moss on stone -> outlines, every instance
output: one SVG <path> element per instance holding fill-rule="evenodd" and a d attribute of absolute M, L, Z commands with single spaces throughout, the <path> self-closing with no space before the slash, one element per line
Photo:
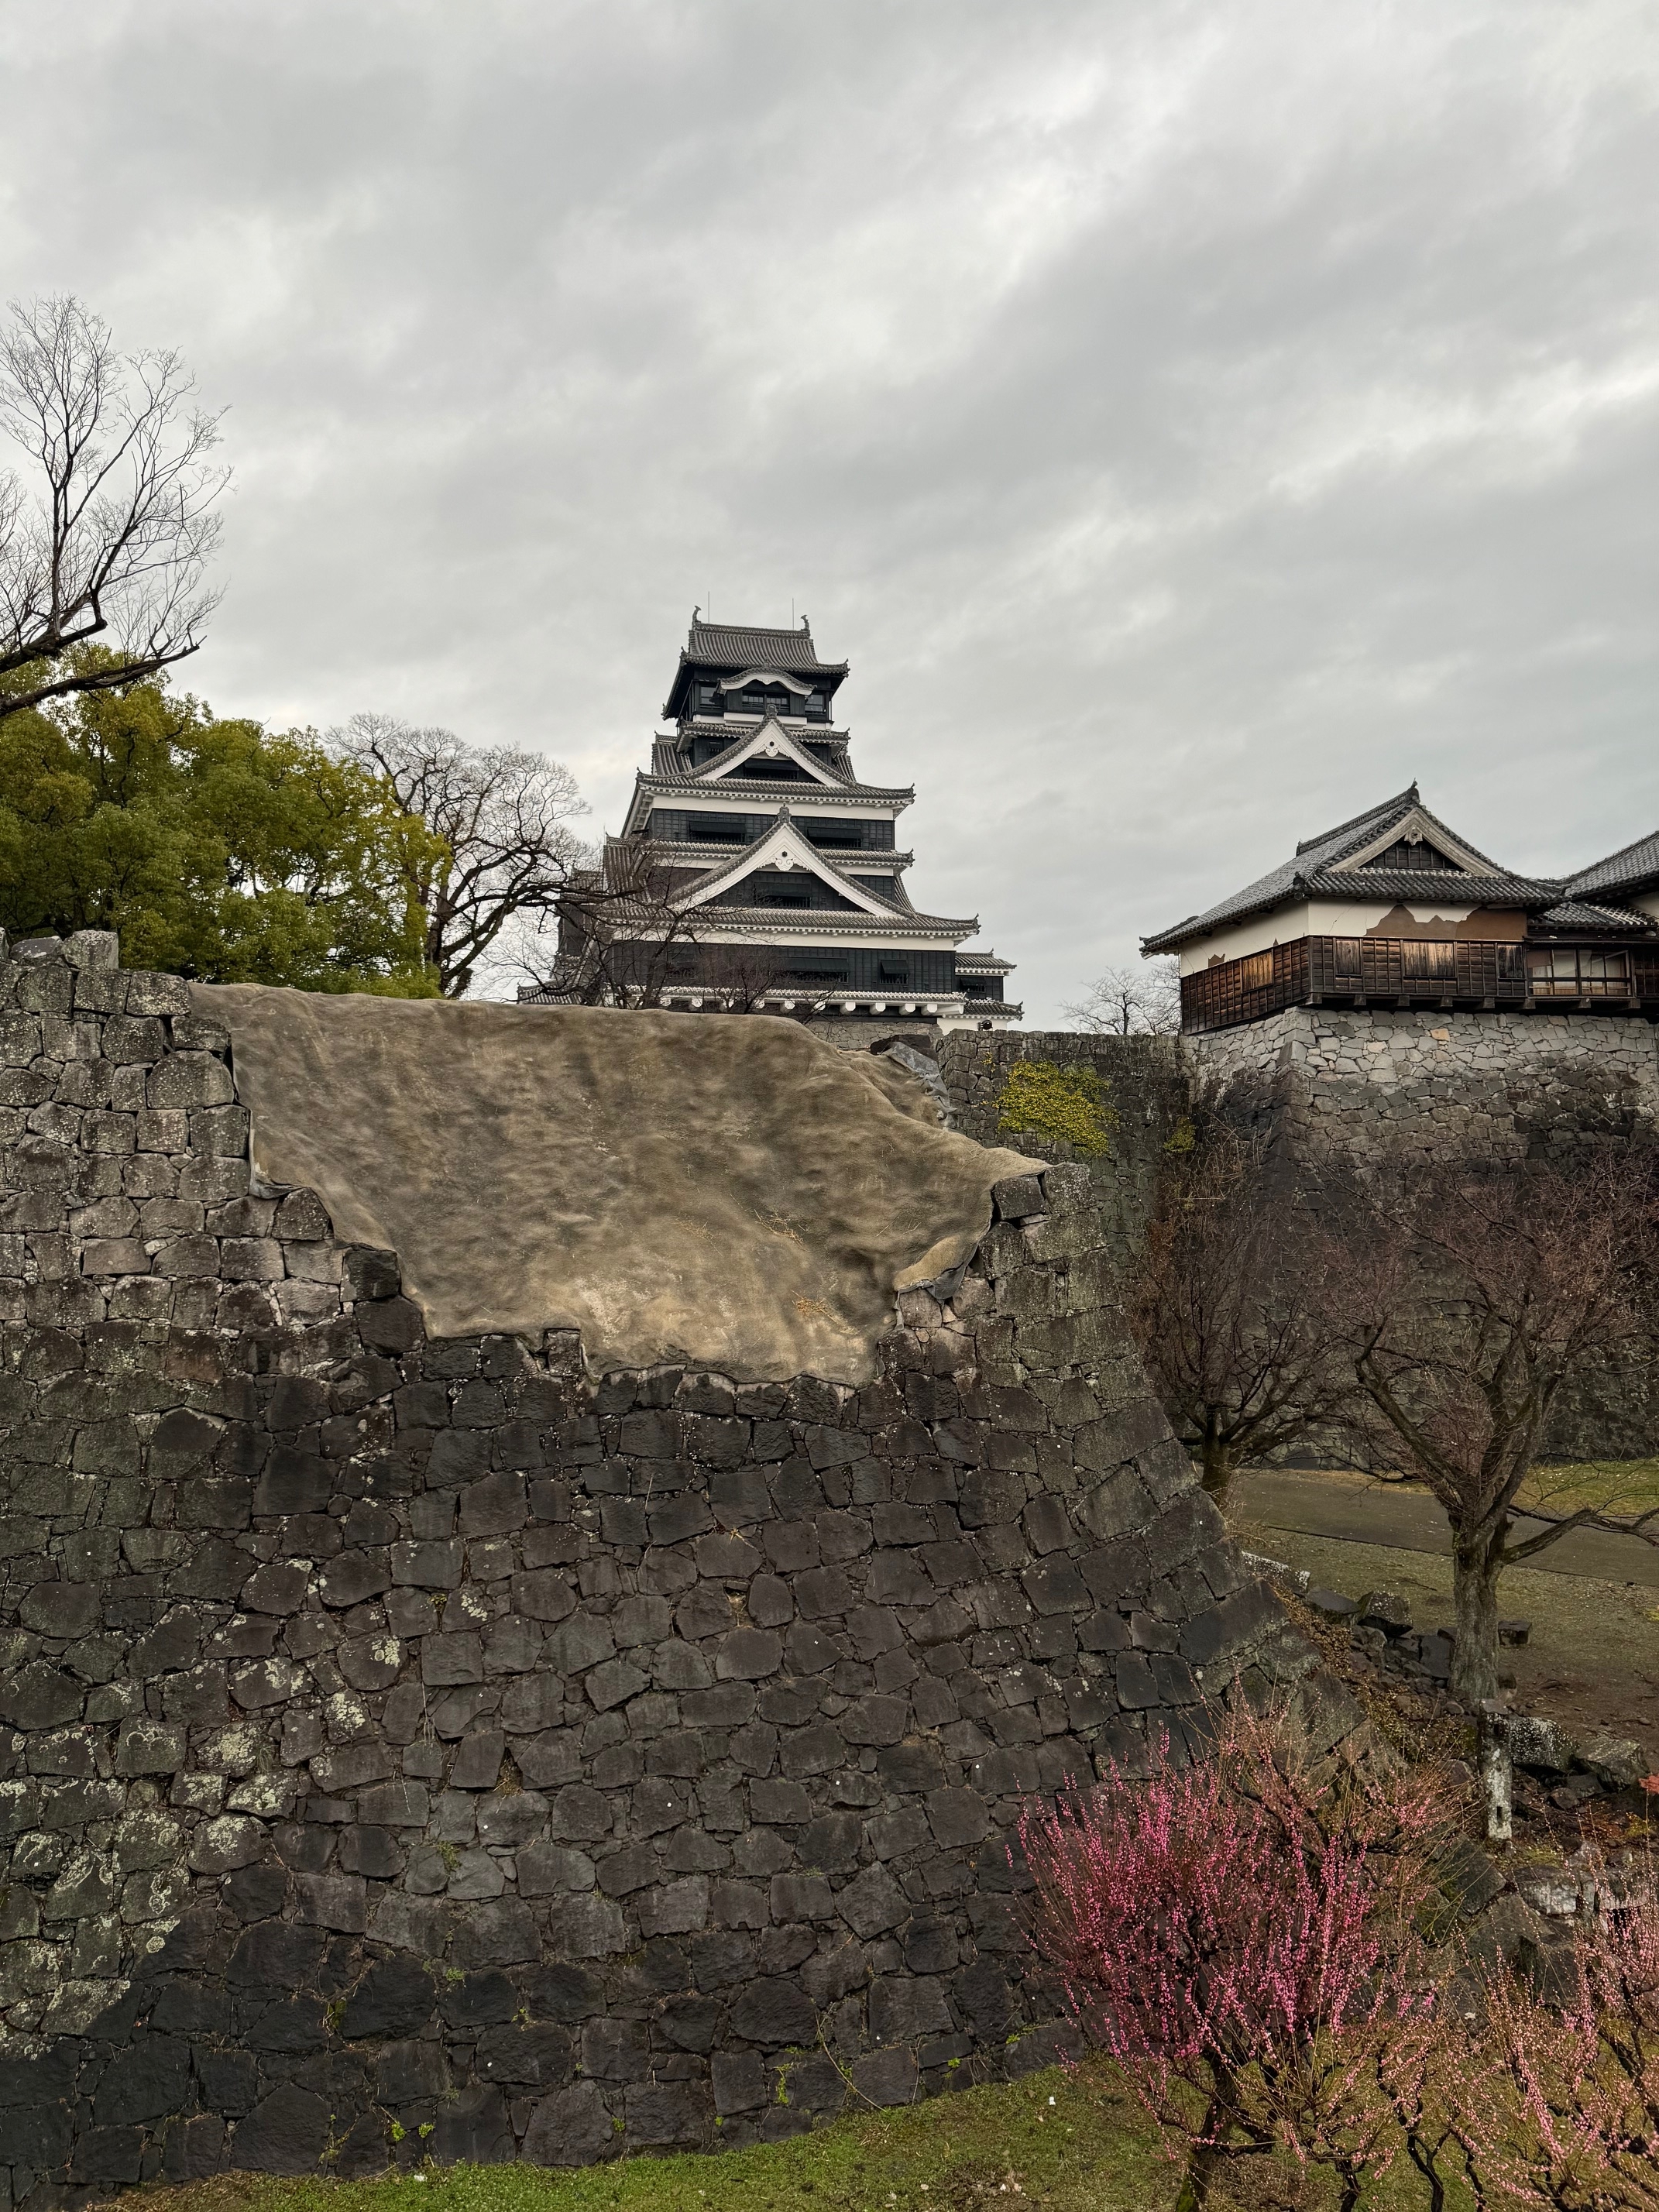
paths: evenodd
<path fill-rule="evenodd" d="M 1119 1116 L 1104 1096 L 1109 1086 L 1093 1066 L 1022 1060 L 1012 1065 L 997 1104 L 999 1131 L 1028 1134 L 1067 1144 L 1080 1157 L 1108 1156 Z"/>

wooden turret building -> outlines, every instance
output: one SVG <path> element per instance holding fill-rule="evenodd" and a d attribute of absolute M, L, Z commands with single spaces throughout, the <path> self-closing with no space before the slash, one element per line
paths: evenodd
<path fill-rule="evenodd" d="M 1481 1012 L 1621 1013 L 1659 1020 L 1659 833 L 1645 836 L 1595 865 L 1558 880 L 1522 877 L 1486 856 L 1430 811 L 1415 787 L 1299 845 L 1293 858 L 1213 907 L 1142 941 L 1145 953 L 1179 953 L 1183 1030 L 1200 1033 L 1249 1023 L 1295 1006 L 1363 1006 Z"/>
<path fill-rule="evenodd" d="M 863 783 L 852 768 L 848 732 L 834 726 L 834 706 L 848 664 L 820 659 L 805 620 L 797 630 L 708 623 L 695 611 L 663 712 L 672 732 L 655 739 L 619 836 L 606 840 L 605 879 L 628 883 L 648 867 L 656 908 L 643 902 L 635 926 L 643 954 L 654 945 L 659 1003 L 689 1011 L 762 1011 L 842 1025 L 908 1017 L 942 1029 L 1004 1027 L 1021 1015 L 1003 989 L 1012 966 L 990 952 L 962 950 L 979 921 L 918 911 L 905 886 L 913 854 L 900 848 L 896 826 L 915 791 Z"/>

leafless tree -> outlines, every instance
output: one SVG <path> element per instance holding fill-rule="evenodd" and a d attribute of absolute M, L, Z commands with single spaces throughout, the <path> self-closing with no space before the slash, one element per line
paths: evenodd
<path fill-rule="evenodd" d="M 695 971 L 693 949 L 702 943 L 708 924 L 702 909 L 685 909 L 677 902 L 672 849 L 645 840 L 611 846 L 602 866 L 592 857 L 571 872 L 556 902 L 556 951 L 533 939 L 520 947 L 514 964 L 525 981 L 521 995 L 545 994 L 564 1003 L 651 1008 L 661 1006 L 668 985 L 685 981 Z"/>
<path fill-rule="evenodd" d="M 70 693 L 112 690 L 152 674 L 197 651 L 219 593 L 204 583 L 221 523 L 214 509 L 230 473 L 210 461 L 220 419 L 191 405 L 194 383 L 174 351 L 118 355 L 106 325 L 70 295 L 11 305 L 11 321 L 0 339 L 0 433 L 29 456 L 33 482 L 0 472 L 0 719 Z"/>
<path fill-rule="evenodd" d="M 1109 968 L 1091 985 L 1082 1001 L 1065 1004 L 1064 1010 L 1081 1030 L 1099 1034 L 1174 1034 L 1181 1026 L 1180 964 L 1174 957 L 1158 957 L 1147 960 L 1140 969 Z"/>
<path fill-rule="evenodd" d="M 361 714 L 329 738 L 337 754 L 388 780 L 405 812 L 418 817 L 442 843 L 442 852 L 418 862 L 410 890 L 427 916 L 426 956 L 445 997 L 462 996 L 510 924 L 538 928 L 557 915 L 586 852 L 568 823 L 586 808 L 568 769 L 542 756 L 508 748 L 474 748 L 445 728 L 414 727 L 382 714 Z"/>
<path fill-rule="evenodd" d="M 1224 1504 L 1237 1468 L 1292 1445 L 1340 1418 L 1354 1391 L 1339 1249 L 1283 1180 L 1271 1174 L 1264 1142 L 1239 1133 L 1218 1115 L 1206 1115 L 1191 1152 L 1175 1160 L 1162 1179 L 1149 1230 L 1127 1285 L 1131 1323 L 1151 1378 L 1179 1437 L 1199 1461 L 1204 1488 Z"/>
<path fill-rule="evenodd" d="M 1599 1154 L 1586 1164 L 1479 1174 L 1460 1170 L 1396 1178 L 1373 1201 L 1351 1267 L 1354 1364 L 1370 1411 L 1373 1454 L 1396 1458 L 1422 1480 L 1448 1514 L 1453 1542 L 1455 1639 L 1450 1686 L 1468 1704 L 1497 1693 L 1498 1581 L 1504 1568 L 1531 1558 L 1598 1512 L 1594 1504 L 1547 1520 L 1537 1534 L 1510 1541 L 1515 1499 L 1534 1468 L 1562 1388 L 1595 1368 L 1628 1364 L 1654 1346 L 1654 1279 L 1659 1249 L 1659 1180 L 1651 1152 L 1639 1148 Z"/>

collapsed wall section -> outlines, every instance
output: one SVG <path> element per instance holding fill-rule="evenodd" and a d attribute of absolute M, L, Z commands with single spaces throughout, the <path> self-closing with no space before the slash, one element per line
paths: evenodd
<path fill-rule="evenodd" d="M 742 2142 L 1045 2061 L 1055 2007 L 1022 1957 L 1013 1824 L 1026 1797 L 1202 1735 L 1202 1700 L 1238 1674 L 1297 1668 L 1270 1597 L 1244 1573 L 1146 1388 L 1116 1315 L 1090 1177 L 1065 1165 L 998 1185 L 995 1222 L 963 1273 L 903 1297 L 867 1385 L 746 1380 L 687 1364 L 590 1375 L 574 1331 L 431 1339 L 392 1252 L 339 1245 L 316 1194 L 256 1186 L 228 1034 L 194 1015 L 173 978 L 120 971 L 110 939 L 81 938 L 0 963 L 0 2102 L 14 2203 L 43 2208 L 224 2169 L 360 2173 L 431 2157 L 580 2164 L 632 2148 Z"/>

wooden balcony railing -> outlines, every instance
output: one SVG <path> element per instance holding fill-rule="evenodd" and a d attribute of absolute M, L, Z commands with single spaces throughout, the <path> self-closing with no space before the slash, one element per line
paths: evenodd
<path fill-rule="evenodd" d="M 1189 1032 L 1234 1026 L 1298 1004 L 1368 1003 L 1553 1011 L 1601 1004 L 1621 1008 L 1659 1006 L 1659 946 L 1532 946 L 1510 942 L 1308 937 L 1195 972 L 1182 979 L 1182 1027 Z"/>

